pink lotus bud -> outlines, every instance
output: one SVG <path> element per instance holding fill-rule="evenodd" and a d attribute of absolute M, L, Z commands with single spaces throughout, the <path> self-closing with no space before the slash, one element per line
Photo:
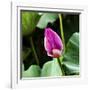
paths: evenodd
<path fill-rule="evenodd" d="M 44 44 L 45 50 L 47 51 L 47 55 L 52 57 L 57 58 L 61 56 L 63 49 L 63 44 L 61 39 L 57 33 L 55 32 L 50 28 L 46 28 L 45 31 Z"/>

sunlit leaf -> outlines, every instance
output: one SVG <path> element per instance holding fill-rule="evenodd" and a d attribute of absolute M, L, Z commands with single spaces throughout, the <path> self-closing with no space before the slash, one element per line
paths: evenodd
<path fill-rule="evenodd" d="M 50 13 L 46 13 L 42 15 L 37 25 L 37 27 L 41 28 L 42 29 L 46 27 L 48 23 L 53 23 L 58 17 L 58 15 L 56 14 Z"/>
<path fill-rule="evenodd" d="M 40 75 L 40 67 L 36 65 L 31 65 L 27 71 L 23 71 L 22 73 L 22 77 L 39 77 Z"/>
<path fill-rule="evenodd" d="M 41 76 L 45 77 L 48 76 L 61 76 L 62 74 L 61 69 L 56 58 L 55 58 L 51 61 L 49 61 L 45 63 L 41 72 Z"/>
<path fill-rule="evenodd" d="M 79 33 L 74 33 L 69 40 L 66 47 L 66 53 L 65 51 L 63 62 L 65 71 L 67 75 L 79 74 Z"/>

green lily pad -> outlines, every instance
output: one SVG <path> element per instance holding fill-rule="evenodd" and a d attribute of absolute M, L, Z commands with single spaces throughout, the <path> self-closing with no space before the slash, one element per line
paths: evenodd
<path fill-rule="evenodd" d="M 56 58 L 55 58 L 51 61 L 49 61 L 45 63 L 42 69 L 41 74 L 42 77 L 53 76 L 62 76 L 62 74 L 61 69 Z"/>
<path fill-rule="evenodd" d="M 67 44 L 66 49 L 64 56 L 63 62 L 64 70 L 67 76 L 68 75 L 75 75 L 79 74 L 79 33 L 74 33 L 69 40 Z"/>
<path fill-rule="evenodd" d="M 49 23 L 53 23 L 58 17 L 58 15 L 56 14 L 50 13 L 46 13 L 42 15 L 37 25 L 37 27 L 41 28 L 39 29 L 44 29 L 47 25 Z"/>
<path fill-rule="evenodd" d="M 41 70 L 39 66 L 35 65 L 31 65 L 27 71 L 23 71 L 22 69 L 23 73 L 22 71 L 22 77 L 39 77 L 40 76 Z"/>
<path fill-rule="evenodd" d="M 22 31 L 22 34 L 25 36 L 31 34 L 35 29 L 37 23 L 40 17 L 36 12 L 25 11 L 21 11 L 21 21 L 22 29 L 21 27 Z"/>

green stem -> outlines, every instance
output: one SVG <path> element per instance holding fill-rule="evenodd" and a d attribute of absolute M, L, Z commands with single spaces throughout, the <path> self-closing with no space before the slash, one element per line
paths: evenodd
<path fill-rule="evenodd" d="M 58 62 L 59 65 L 62 73 L 62 77 L 63 75 L 64 77 L 65 73 L 62 66 L 61 62 L 59 58 L 57 58 Z"/>
<path fill-rule="evenodd" d="M 30 37 L 30 41 L 33 53 L 36 61 L 37 65 L 39 65 L 39 60 L 37 54 L 35 50 L 34 44 L 32 38 L 33 37 Z"/>
<path fill-rule="evenodd" d="M 63 15 L 59 14 L 60 26 L 60 31 L 62 40 L 64 47 L 64 51 L 63 54 L 65 51 L 65 43 L 64 34 L 62 21 L 62 16 Z"/>

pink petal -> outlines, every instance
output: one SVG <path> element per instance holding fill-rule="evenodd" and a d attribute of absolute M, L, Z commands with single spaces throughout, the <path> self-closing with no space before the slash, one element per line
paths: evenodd
<path fill-rule="evenodd" d="M 52 48 L 61 49 L 63 48 L 63 44 L 61 39 L 57 33 L 55 32 L 50 28 L 46 28 L 45 31 L 45 35 L 51 45 Z"/>
<path fill-rule="evenodd" d="M 47 52 L 51 52 L 52 50 L 51 46 L 46 37 L 44 37 L 44 45 L 45 49 Z"/>

